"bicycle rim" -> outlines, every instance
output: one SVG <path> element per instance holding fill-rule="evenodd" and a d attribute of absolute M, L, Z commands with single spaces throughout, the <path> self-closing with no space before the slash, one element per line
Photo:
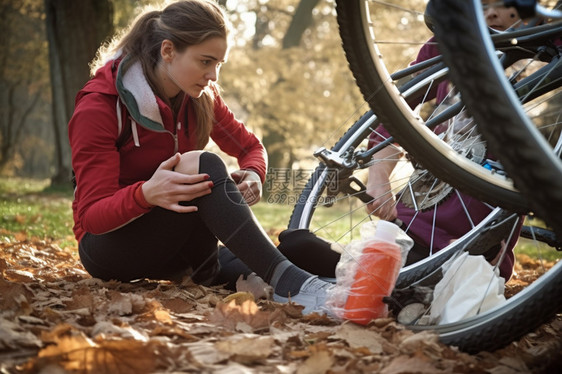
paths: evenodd
<path fill-rule="evenodd" d="M 449 63 L 452 78 L 462 92 L 464 101 L 474 114 L 480 129 L 493 150 L 499 155 L 506 169 L 515 181 L 515 185 L 528 196 L 532 209 L 553 227 L 560 237 L 562 230 L 562 220 L 557 207 L 562 206 L 562 170 L 560 162 L 560 132 L 558 119 L 561 114 L 559 100 L 554 100 L 560 92 L 559 83 L 535 92 L 542 82 L 555 81 L 552 74 L 559 66 L 553 58 L 547 66 L 531 72 L 528 77 L 516 83 L 509 83 L 490 38 L 490 32 L 483 19 L 481 3 L 477 0 L 468 2 L 448 1 L 434 1 L 435 12 L 443 16 L 436 19 L 436 30 L 445 60 Z M 504 307 L 479 318 L 439 329 L 442 340 L 452 344 L 464 345 L 468 351 L 497 348 L 503 346 L 489 342 L 516 339 L 547 321 L 562 310 L 562 262 L 558 258 L 558 263 Z M 518 37 L 511 37 L 509 32 L 503 36 L 514 46 L 520 45 Z M 521 83 L 526 79 L 532 82 L 522 94 Z M 531 58 L 524 61 L 525 68 L 539 62 Z M 478 77 L 474 80 L 462 79 L 467 76 Z M 545 129 L 545 125 L 555 124 L 549 129 Z M 535 80 L 531 78 L 541 75 L 545 76 Z M 514 51 L 506 50 L 506 57 Z M 549 118 L 555 121 L 546 122 Z"/>

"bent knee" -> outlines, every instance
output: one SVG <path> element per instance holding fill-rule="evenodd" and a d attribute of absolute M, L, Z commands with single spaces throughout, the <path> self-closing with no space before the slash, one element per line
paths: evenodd
<path fill-rule="evenodd" d="M 220 156 L 211 152 L 198 150 L 196 151 L 190 151 L 182 154 L 180 161 L 175 168 L 175 171 L 187 174 L 207 173 L 213 170 L 226 170 L 226 166 Z"/>
<path fill-rule="evenodd" d="M 199 174 L 199 165 L 201 154 L 206 153 L 205 151 L 197 151 L 190 151 L 182 154 L 180 160 L 176 166 L 174 170 L 181 173 L 186 174 Z"/>

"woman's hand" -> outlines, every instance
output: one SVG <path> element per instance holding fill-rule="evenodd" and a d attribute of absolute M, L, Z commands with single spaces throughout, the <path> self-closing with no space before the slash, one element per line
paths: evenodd
<path fill-rule="evenodd" d="M 231 177 L 232 177 L 245 200 L 248 205 L 253 205 L 260 201 L 262 192 L 262 185 L 260 176 L 255 172 L 251 170 L 238 170 L 231 173 Z"/>
<path fill-rule="evenodd" d="M 389 146 L 376 153 L 373 157 L 375 163 L 368 168 L 368 179 L 366 193 L 374 198 L 366 207 L 369 214 L 373 214 L 381 219 L 389 221 L 394 221 L 398 215 L 395 202 L 395 198 L 391 190 L 390 176 L 394 168 L 399 157 L 401 157 L 401 151 L 391 146 Z"/>
<path fill-rule="evenodd" d="M 179 161 L 182 156 L 178 153 L 169 159 L 161 163 L 151 178 L 143 184 L 142 189 L 145 199 L 149 204 L 157 206 L 180 213 L 185 213 L 197 211 L 197 206 L 181 206 L 179 202 L 192 200 L 210 193 L 213 186 L 212 181 L 208 181 L 209 177 L 207 174 L 194 174 L 190 175 L 172 171 Z"/>
<path fill-rule="evenodd" d="M 366 193 L 374 198 L 366 207 L 369 214 L 373 214 L 381 219 L 393 222 L 397 217 L 397 212 L 394 195 L 391 193 L 390 184 L 388 181 L 382 181 L 379 179 L 372 183 L 368 183 Z M 370 177 L 368 181 L 372 181 Z"/>

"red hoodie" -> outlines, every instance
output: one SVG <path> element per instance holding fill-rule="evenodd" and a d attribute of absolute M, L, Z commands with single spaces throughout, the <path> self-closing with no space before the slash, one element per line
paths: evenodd
<path fill-rule="evenodd" d="M 173 115 L 170 107 L 152 93 L 138 65 L 136 71 L 132 67 L 123 73 L 119 68 L 120 60 L 109 62 L 97 71 L 95 75 L 76 96 L 74 113 L 69 123 L 69 138 L 72 151 L 72 162 L 77 184 L 73 203 L 74 233 L 79 242 L 85 233 L 99 234 L 115 230 L 150 210 L 139 205 L 134 198 L 135 189 L 143 182 L 149 179 L 161 163 L 178 152 L 182 153 L 196 149 L 196 117 L 192 101 L 186 96 L 178 114 L 178 122 L 174 123 Z M 267 164 L 265 149 L 257 137 L 235 118 L 220 96 L 216 95 L 214 115 L 216 121 L 210 136 L 221 150 L 237 159 L 241 169 L 250 169 L 256 171 L 264 182 Z M 118 147 L 116 143 L 119 136 L 119 123 L 126 123 L 126 116 L 132 116 L 133 137 Z M 187 109 L 187 123 L 183 120 Z M 123 119 L 119 120 L 118 111 Z M 185 126 L 189 129 L 186 135 Z"/>

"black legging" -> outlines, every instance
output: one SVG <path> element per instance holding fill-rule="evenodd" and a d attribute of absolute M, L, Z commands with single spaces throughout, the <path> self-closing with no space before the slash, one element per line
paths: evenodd
<path fill-rule="evenodd" d="M 79 243 L 80 258 L 85 268 L 92 276 L 107 280 L 112 279 L 123 281 L 129 281 L 142 278 L 165 279 L 173 279 L 185 275 L 191 275 L 195 283 L 212 284 L 229 281 L 233 285 L 232 281 L 238 272 L 247 274 L 251 269 L 267 282 L 271 280 L 275 267 L 282 261 L 286 259 L 275 247 L 256 220 L 250 209 L 244 201 L 235 183 L 229 176 L 225 166 L 220 157 L 212 153 L 205 152 L 200 155 L 199 172 L 208 174 L 214 186 L 211 193 L 187 203 L 198 206 L 198 211 L 193 213 L 178 213 L 157 207 L 137 219 L 114 231 L 98 235 L 87 233 Z M 224 243 L 240 260 L 236 259 L 226 250 L 221 250 L 221 258 L 226 259 L 222 264 L 228 267 L 221 270 L 218 259 L 218 240 Z"/>

